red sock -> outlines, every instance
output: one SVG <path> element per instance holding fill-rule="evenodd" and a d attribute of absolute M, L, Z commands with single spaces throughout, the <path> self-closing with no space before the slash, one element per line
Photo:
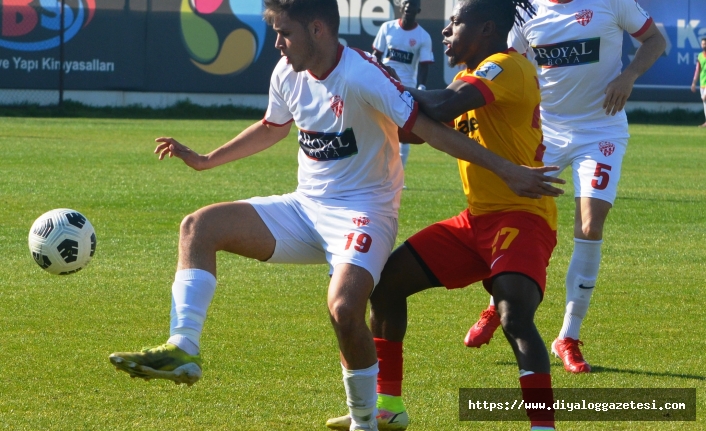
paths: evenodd
<path fill-rule="evenodd" d="M 403 351 L 402 342 L 394 342 L 379 338 L 374 338 L 377 353 L 379 370 L 377 381 L 377 393 L 394 396 L 401 396 L 403 373 Z"/>
<path fill-rule="evenodd" d="M 543 403 L 545 406 L 552 405 L 554 401 L 550 374 L 535 373 L 520 377 L 519 379 L 525 405 L 529 403 Z M 554 410 L 539 409 L 526 409 L 527 413 L 532 426 L 555 427 Z"/>

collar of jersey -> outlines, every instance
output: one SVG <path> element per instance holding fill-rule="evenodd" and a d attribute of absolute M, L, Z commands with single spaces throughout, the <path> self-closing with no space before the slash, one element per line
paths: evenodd
<path fill-rule="evenodd" d="M 339 43 L 338 48 L 337 54 L 335 62 L 332 67 L 328 70 L 320 77 L 314 75 L 310 70 L 306 71 L 314 78 L 319 81 L 322 81 L 326 79 L 337 66 L 339 64 L 343 51 L 344 47 L 343 45 Z"/>
<path fill-rule="evenodd" d="M 405 29 L 402 24 L 402 20 L 400 17 L 398 20 L 398 24 L 401 29 L 405 31 L 411 31 L 415 29 L 419 26 L 419 23 L 417 22 L 415 22 L 415 26 L 410 29 Z"/>

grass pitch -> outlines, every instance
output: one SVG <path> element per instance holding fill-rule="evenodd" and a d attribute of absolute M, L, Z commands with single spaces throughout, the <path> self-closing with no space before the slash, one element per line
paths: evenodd
<path fill-rule="evenodd" d="M 268 265 L 226 254 L 219 255 L 219 285 L 203 334 L 204 379 L 190 389 L 163 381 L 143 382 L 115 372 L 107 358 L 110 353 L 163 343 L 168 335 L 170 288 L 176 261 L 179 224 L 183 216 L 209 203 L 289 192 L 296 187 L 296 143 L 294 136 L 259 155 L 209 171 L 193 172 L 176 159 L 159 162 L 152 153 L 156 136 L 173 136 L 198 151 L 207 152 L 231 138 L 253 121 L 96 119 L 0 118 L 0 254 L 4 263 L 0 269 L 0 430 L 323 430 L 326 419 L 346 412 L 335 339 L 326 314 L 327 266 Z M 559 360 L 551 359 L 555 387 L 604 388 L 697 388 L 697 422 L 559 422 L 559 430 L 686 430 L 706 429 L 704 311 L 706 256 L 706 132 L 695 127 L 633 125 L 617 201 L 606 226 L 601 275 L 582 333 L 585 356 L 596 372 L 577 376 L 564 372 Z M 461 339 L 487 303 L 488 296 L 479 284 L 460 290 L 431 289 L 410 299 L 404 392 L 413 430 L 528 429 L 528 423 L 458 422 L 458 389 L 462 387 L 518 387 L 517 370 L 511 350 L 501 334 L 481 350 L 464 348 Z M 399 242 L 430 223 L 459 213 L 465 202 L 454 160 L 423 145 L 412 149 L 400 216 Z M 98 239 L 96 257 L 85 271 L 65 277 L 47 275 L 32 261 L 26 245 L 29 228 L 37 216 L 59 206 L 80 210 L 94 224 Z M 567 184 L 567 195 L 559 198 L 559 242 L 550 266 L 546 299 L 537 313 L 537 324 L 548 346 L 561 326 L 564 303 L 563 280 L 572 247 L 573 197 Z"/>

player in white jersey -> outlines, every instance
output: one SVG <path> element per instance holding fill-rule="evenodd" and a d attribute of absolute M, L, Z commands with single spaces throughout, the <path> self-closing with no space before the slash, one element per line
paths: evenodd
<path fill-rule="evenodd" d="M 216 252 L 225 251 L 271 263 L 328 264 L 331 276 L 328 294 L 329 313 L 338 342 L 352 430 L 377 430 L 375 417 L 377 364 L 375 346 L 365 318 L 367 302 L 396 239 L 398 206 L 402 184 L 402 170 L 397 148 L 398 128 L 412 131 L 440 150 L 498 173 L 518 195 L 531 197 L 554 196 L 562 192 L 548 184 L 561 182 L 544 174 L 553 168 L 525 168 L 509 162 L 455 131 L 420 114 L 416 103 L 399 82 L 391 78 L 371 55 L 341 46 L 338 41 L 339 14 L 336 0 L 265 0 L 265 18 L 277 34 L 275 46 L 283 54 L 271 77 L 269 105 L 263 121 L 254 124 L 227 143 L 206 155 L 198 154 L 170 137 L 157 138 L 159 159 L 175 156 L 195 170 L 209 169 L 262 151 L 285 138 L 294 122 L 299 129 L 299 185 L 295 193 L 209 205 L 184 218 L 180 228 L 179 257 L 172 295 L 170 337 L 164 345 L 139 352 L 118 352 L 110 355 L 110 362 L 133 377 L 167 379 L 191 385 L 201 378 L 200 336 L 216 286 Z"/>
<path fill-rule="evenodd" d="M 623 109 L 637 78 L 650 68 L 665 49 L 666 42 L 648 14 L 635 0 L 532 0 L 537 13 L 534 17 L 527 16 L 522 27 L 515 26 L 509 36 L 509 44 L 533 62 L 538 69 L 542 99 L 540 112 L 546 148 L 544 163 L 562 168 L 572 166 L 575 191 L 574 249 L 566 278 L 566 308 L 562 329 L 552 344 L 552 352 L 561 358 L 567 371 L 575 373 L 590 372 L 590 365 L 584 360 L 579 348 L 579 331 L 598 277 L 604 223 L 615 199 L 628 137 L 627 117 Z M 470 347 L 479 347 L 489 341 L 500 322 L 491 299 L 491 306 L 481 314 L 481 318 L 469 331 L 464 342 Z M 633 60 L 622 72 L 621 56 L 624 30 L 642 43 Z"/>
<path fill-rule="evenodd" d="M 383 23 L 378 32 L 373 42 L 373 53 L 380 62 L 394 69 L 404 86 L 425 90 L 429 66 L 434 61 L 431 38 L 427 31 L 422 28 L 416 20 L 416 16 L 421 12 L 420 0 L 403 0 L 400 4 L 401 18 Z M 405 167 L 410 151 L 410 144 L 401 142 L 399 147 L 403 168 Z"/>

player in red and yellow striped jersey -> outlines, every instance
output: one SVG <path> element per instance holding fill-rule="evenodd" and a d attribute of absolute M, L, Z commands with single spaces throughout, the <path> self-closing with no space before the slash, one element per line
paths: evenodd
<path fill-rule="evenodd" d="M 546 281 L 546 269 L 556 242 L 556 208 L 553 198 L 545 197 L 534 199 L 516 196 L 497 175 L 476 165 L 459 160 L 459 170 L 469 206 L 455 217 L 435 223 L 412 236 L 391 254 L 371 298 L 371 327 L 375 340 L 379 363 L 378 388 L 379 426 L 381 430 L 406 428 L 408 419 L 401 396 L 402 370 L 402 345 L 407 323 L 406 297 L 432 287 L 460 288 L 480 281 L 493 296 L 499 312 L 503 329 L 517 359 L 524 402 L 551 405 L 553 401 L 548 352 L 532 318 L 542 299 Z M 543 144 L 539 113 L 540 93 L 535 69 L 529 61 L 507 46 L 507 36 L 517 15 L 516 7 L 532 9 L 525 0 L 460 0 L 443 34 L 450 65 L 465 64 L 467 69 L 457 75 L 453 83 L 443 90 L 419 91 L 408 88 L 423 111 L 436 120 L 454 123 L 454 127 L 494 153 L 519 165 L 542 167 Z M 528 409 L 532 429 L 554 429 L 554 412 L 542 409 Z M 330 428 L 345 429 L 345 418 L 335 418 L 327 424 Z"/>

